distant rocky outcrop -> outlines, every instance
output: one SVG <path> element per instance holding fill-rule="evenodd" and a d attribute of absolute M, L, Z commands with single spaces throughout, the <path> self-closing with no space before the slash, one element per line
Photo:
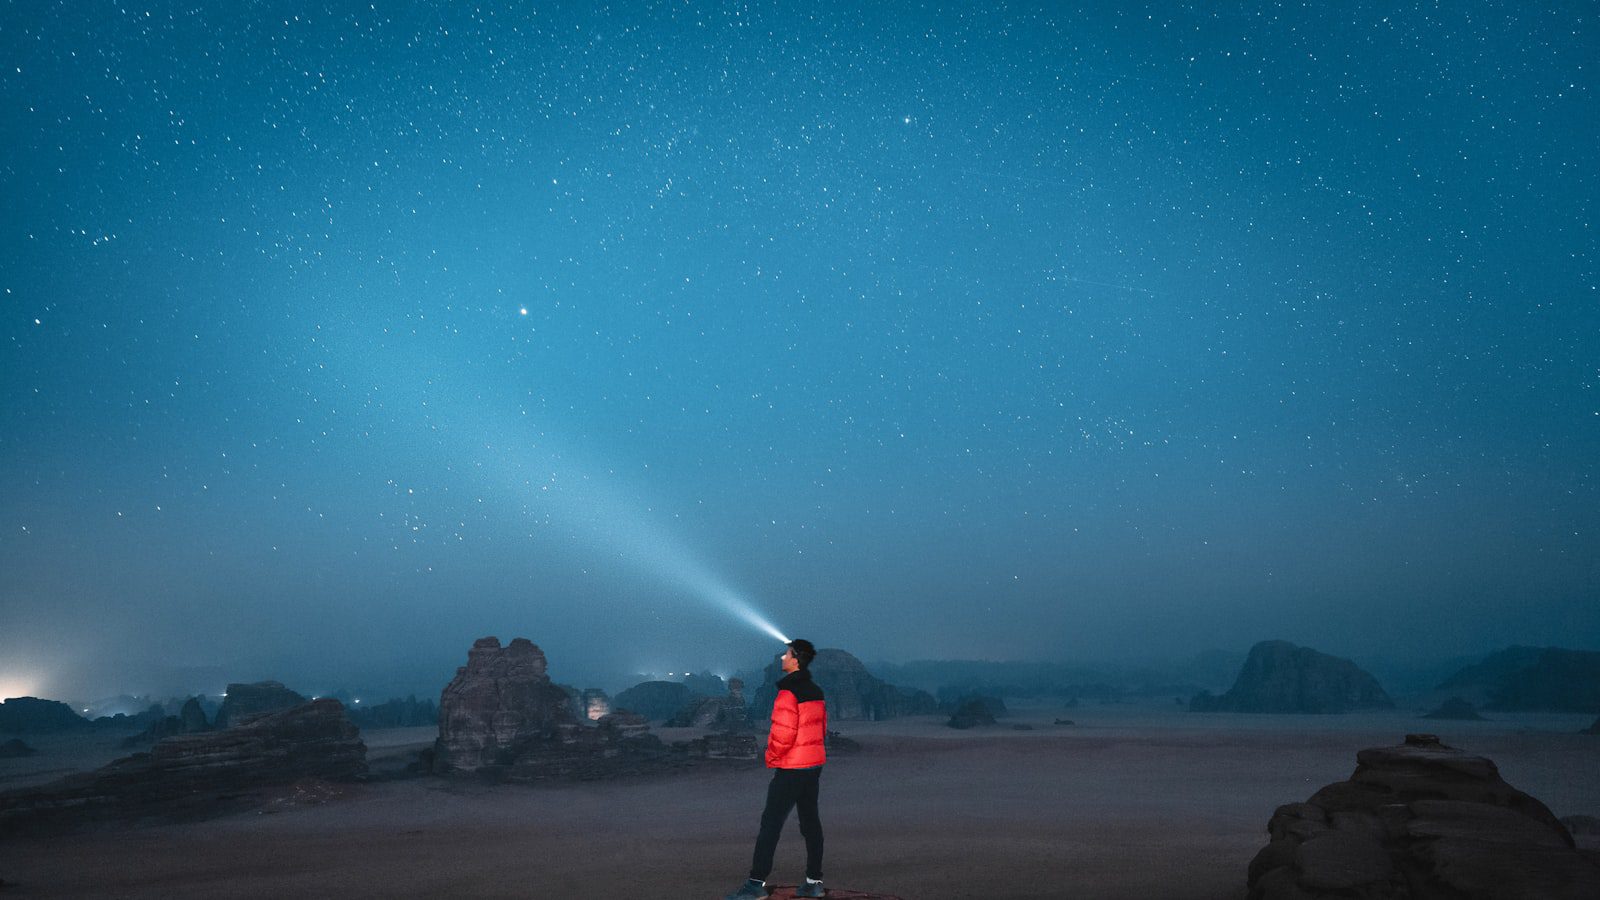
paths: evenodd
<path fill-rule="evenodd" d="M 1263 641 L 1253 646 L 1233 686 L 1220 697 L 1202 691 L 1190 701 L 1189 710 L 1199 712 L 1215 711 L 1256 713 L 1340 713 L 1362 709 L 1388 709 L 1394 705 L 1373 676 L 1349 661 L 1284 641 Z"/>
<path fill-rule="evenodd" d="M 191 696 L 182 706 L 178 715 L 166 716 L 156 719 L 143 732 L 125 739 L 122 743 L 123 748 L 130 748 L 150 744 L 171 736 L 204 732 L 210 728 L 203 709 L 198 699 Z M 163 710 L 161 706 L 153 706 L 150 711 L 157 712 Z"/>
<path fill-rule="evenodd" d="M 178 715 L 180 729 L 180 733 L 188 734 L 207 731 L 211 727 L 201 702 L 198 697 L 191 696 L 183 704 Z"/>
<path fill-rule="evenodd" d="M 308 703 L 307 698 L 274 680 L 252 683 L 230 683 L 225 693 L 225 698 L 215 718 L 215 728 L 222 729 L 241 722 L 253 715 L 296 707 Z"/>
<path fill-rule="evenodd" d="M 0 743 L 0 758 L 17 758 L 29 756 L 34 754 L 38 751 L 19 738 L 14 738 Z"/>
<path fill-rule="evenodd" d="M 991 726 L 996 724 L 996 715 L 989 705 L 986 698 L 972 697 L 961 703 L 953 713 L 947 723 L 948 727 L 959 729 L 967 729 L 980 726 Z"/>
<path fill-rule="evenodd" d="M 960 696 L 943 696 L 940 702 L 940 711 L 953 713 L 972 701 L 979 701 L 991 715 L 998 717 L 1008 714 L 1008 709 L 1003 697 L 991 694 L 968 693 Z"/>
<path fill-rule="evenodd" d="M 406 698 L 393 698 L 378 704 L 366 704 L 350 709 L 351 720 L 362 730 L 427 726 L 437 725 L 438 711 L 433 701 L 426 699 L 420 700 L 413 695 Z"/>
<path fill-rule="evenodd" d="M 1515 646 L 1488 656 L 1478 663 L 1465 667 L 1437 686 L 1436 691 L 1457 694 L 1487 710 L 1592 713 L 1600 711 L 1600 652 L 1581 651 L 1550 647 L 1545 648 Z"/>
<path fill-rule="evenodd" d="M 44 734 L 87 730 L 93 727 L 92 723 L 77 713 L 65 703 L 32 697 L 17 697 L 0 702 L 0 733 L 17 734 Z"/>
<path fill-rule="evenodd" d="M 612 709 L 625 709 L 639 714 L 652 721 L 661 722 L 672 718 L 695 701 L 696 695 L 682 683 L 666 681 L 646 681 L 622 691 L 613 698 Z"/>
<path fill-rule="evenodd" d="M 725 696 L 703 697 L 693 701 L 666 722 L 668 727 L 690 727 L 709 728 L 721 731 L 739 731 L 749 729 L 751 725 L 744 697 L 742 680 L 736 678 L 728 681 L 728 692 Z"/>
<path fill-rule="evenodd" d="M 597 688 L 583 689 L 580 700 L 582 715 L 592 721 L 598 721 L 613 711 L 611 699 L 604 690 Z"/>
<path fill-rule="evenodd" d="M 873 676 L 857 658 L 842 649 L 820 649 L 808 668 L 813 678 L 824 691 L 829 721 L 864 720 L 879 720 L 911 715 L 931 715 L 939 712 L 937 701 L 925 691 L 894 686 Z M 768 715 L 777 694 L 776 683 L 784 674 L 779 663 L 768 664 L 764 674 L 764 683 L 755 696 L 753 712 L 760 717 Z"/>
<path fill-rule="evenodd" d="M 1408 898 L 1521 898 L 1528 900 L 1590 900 L 1600 896 L 1600 858 L 1576 848 L 1572 836 L 1543 803 L 1505 783 L 1492 761 L 1446 747 L 1433 735 L 1408 735 L 1403 745 L 1362 750 L 1352 778 L 1323 787 L 1306 802 L 1279 806 L 1267 826 L 1272 840 L 1252 861 L 1248 869 L 1249 900 L 1317 900 L 1321 898 L 1362 898 L 1366 900 L 1404 900 Z"/>
<path fill-rule="evenodd" d="M 701 672 L 686 675 L 682 684 L 695 694 L 710 697 L 720 697 L 726 695 L 728 688 L 722 677 L 708 672 Z"/>
<path fill-rule="evenodd" d="M 1600 718 L 1597 718 L 1596 721 L 1581 733 L 1591 735 L 1600 735 Z"/>
<path fill-rule="evenodd" d="M 1478 713 L 1473 704 L 1459 697 L 1451 697 L 1434 710 L 1424 715 L 1423 718 L 1439 720 L 1484 721 L 1484 717 Z"/>
<path fill-rule="evenodd" d="M 343 780 L 359 777 L 366 770 L 365 747 L 339 700 L 321 699 L 289 709 L 253 716 L 243 723 L 225 730 L 171 737 L 158 742 L 151 751 L 120 759 L 92 773 L 75 775 L 47 785 L 0 794 L 0 836 L 27 832 L 40 827 L 71 826 L 106 817 L 173 817 L 204 816 L 250 804 L 260 789 L 306 779 Z"/>
<path fill-rule="evenodd" d="M 504 648 L 496 637 L 478 639 L 468 653 L 468 663 L 443 690 L 439 706 L 439 736 L 434 747 L 434 764 L 439 770 L 470 772 L 488 766 L 510 764 L 528 742 L 554 738 L 562 726 L 577 724 L 567 693 L 549 679 L 545 654 L 526 638 L 515 638 Z"/>

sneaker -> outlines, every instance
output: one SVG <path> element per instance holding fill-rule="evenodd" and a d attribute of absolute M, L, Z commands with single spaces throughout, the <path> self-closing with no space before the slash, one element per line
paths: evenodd
<path fill-rule="evenodd" d="M 747 879 L 737 890 L 727 895 L 723 900 L 764 900 L 769 896 L 769 892 L 764 883 L 753 879 Z"/>
<path fill-rule="evenodd" d="M 795 897 L 800 898 L 821 898 L 826 896 L 826 892 L 822 881 L 813 881 L 806 879 L 796 886 Z"/>

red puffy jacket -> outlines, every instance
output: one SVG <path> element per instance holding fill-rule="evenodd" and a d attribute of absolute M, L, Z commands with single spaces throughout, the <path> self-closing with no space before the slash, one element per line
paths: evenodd
<path fill-rule="evenodd" d="M 777 683 L 778 693 L 774 703 L 766 752 L 766 764 L 768 768 L 791 769 L 814 768 L 825 764 L 826 708 L 823 692 L 804 669 L 786 676 Z"/>

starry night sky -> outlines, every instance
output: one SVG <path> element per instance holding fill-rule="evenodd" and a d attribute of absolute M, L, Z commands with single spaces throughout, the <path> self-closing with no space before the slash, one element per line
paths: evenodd
<path fill-rule="evenodd" d="M 610 4 L 19 2 L 0 13 L 0 694 L 220 689 L 222 682 L 274 676 L 306 691 L 365 684 L 436 691 L 476 636 L 528 636 L 547 650 L 557 679 L 626 685 L 624 673 L 757 665 L 781 647 L 716 601 L 737 596 L 787 632 L 870 659 L 1175 657 L 1281 637 L 1344 655 L 1443 657 L 1526 643 L 1600 649 L 1600 304 L 1595 243 L 1598 32 L 1592 3 L 1206 4 L 617 3 Z"/>

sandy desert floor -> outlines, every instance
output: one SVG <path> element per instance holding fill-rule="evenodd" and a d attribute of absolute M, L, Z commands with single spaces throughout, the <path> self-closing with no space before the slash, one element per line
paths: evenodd
<path fill-rule="evenodd" d="M 1349 777 L 1360 748 L 1398 743 L 1406 732 L 1433 731 L 1451 745 L 1495 759 L 1507 781 L 1544 801 L 1558 815 L 1600 815 L 1600 738 L 1576 734 L 1592 717 L 1549 715 L 1501 716 L 1489 723 L 1428 722 L 1409 712 L 1329 717 L 1192 714 L 1157 707 L 1095 706 L 1021 710 L 994 729 L 957 732 L 933 716 L 881 723 L 843 723 L 840 730 L 862 743 L 862 752 L 834 757 L 822 777 L 827 879 L 838 886 L 896 894 L 911 900 L 1039 898 L 1242 898 L 1246 865 L 1265 842 L 1265 824 L 1277 804 L 1304 799 L 1322 785 Z M 0 847 L 4 897 L 330 897 L 713 898 L 735 887 L 745 872 L 768 775 L 753 762 L 746 770 L 701 771 L 670 778 L 543 786 L 496 786 L 431 778 L 358 785 L 341 798 L 190 824 L 111 829 L 70 836 L 19 840 Z M 60 757 L 3 762 L 0 787 L 30 781 L 29 772 L 96 764 L 110 749 L 81 747 Z M 428 729 L 369 733 L 372 758 L 407 752 L 432 736 Z M 803 844 L 791 819 L 772 880 L 792 882 L 802 874 Z M 1072 727 L 1052 725 L 1057 716 L 1076 720 Z"/>

